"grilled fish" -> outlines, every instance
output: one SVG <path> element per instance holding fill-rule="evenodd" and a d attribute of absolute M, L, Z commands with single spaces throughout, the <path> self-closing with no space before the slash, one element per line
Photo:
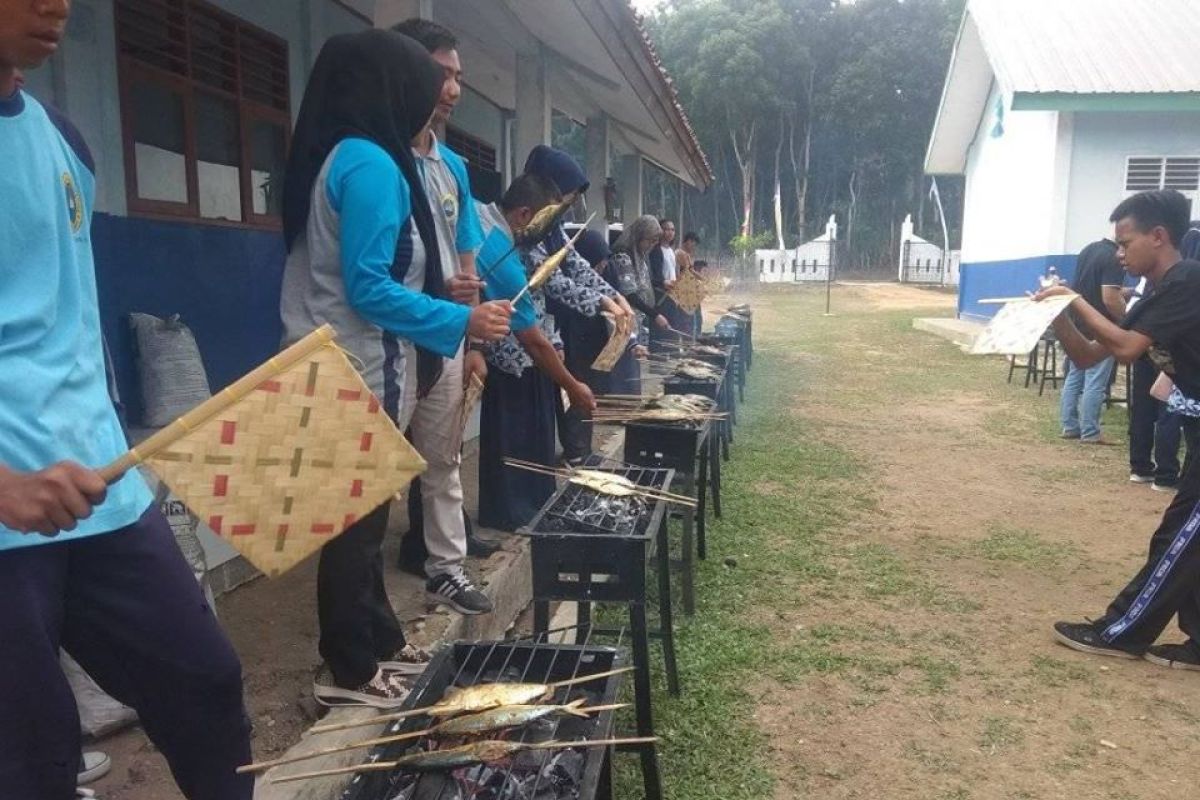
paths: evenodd
<path fill-rule="evenodd" d="M 486 732 L 521 726 L 555 713 L 564 713 L 589 719 L 589 713 L 580 709 L 586 700 L 580 699 L 565 705 L 522 705 L 502 706 L 482 712 L 445 721 L 434 728 L 433 733 L 439 736 L 457 736 L 474 735 Z"/>
<path fill-rule="evenodd" d="M 529 745 L 518 742 L 509 742 L 489 740 L 455 747 L 415 753 L 396 760 L 395 767 L 419 772 L 432 771 L 446 771 L 466 766 L 499 761 L 524 749 L 529 749 Z"/>

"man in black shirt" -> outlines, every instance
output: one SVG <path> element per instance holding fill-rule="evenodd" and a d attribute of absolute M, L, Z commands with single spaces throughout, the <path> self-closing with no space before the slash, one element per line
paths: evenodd
<path fill-rule="evenodd" d="M 1188 203 L 1182 194 L 1170 190 L 1140 193 L 1125 200 L 1112 214 L 1121 263 L 1132 276 L 1146 278 L 1155 291 L 1132 309 L 1119 327 L 1081 298 L 1072 303 L 1071 310 L 1090 328 L 1095 340 L 1083 336 L 1069 315 L 1060 315 L 1053 327 L 1069 357 L 1083 368 L 1112 355 L 1127 364 L 1146 354 L 1177 386 L 1169 405 L 1191 414 L 1184 425 L 1196 426 L 1200 404 L 1189 398 L 1200 398 L 1200 262 L 1181 260 L 1178 248 L 1188 226 Z M 1200 460 L 1189 459 L 1177 494 L 1152 537 L 1147 562 L 1096 622 L 1055 623 L 1055 637 L 1064 645 L 1084 652 L 1126 658 L 1142 658 L 1167 667 L 1200 670 L 1200 467 Z M 1181 644 L 1153 644 L 1174 615 L 1189 641 Z M 1070 290 L 1053 286 L 1037 294 L 1038 300 Z"/>
<path fill-rule="evenodd" d="M 1110 355 L 1084 370 L 1067 358 L 1067 374 L 1061 397 L 1061 414 L 1062 438 L 1077 439 L 1085 443 L 1102 444 L 1100 415 L 1114 365 L 1114 358 Z M 1087 303 L 1111 321 L 1120 320 L 1124 314 L 1124 304 L 1120 292 L 1125 274 L 1117 257 L 1117 246 L 1113 241 L 1105 239 L 1090 244 L 1079 254 L 1075 278 L 1071 286 Z M 1085 321 L 1076 314 L 1071 314 L 1082 335 L 1091 338 L 1092 334 Z"/>

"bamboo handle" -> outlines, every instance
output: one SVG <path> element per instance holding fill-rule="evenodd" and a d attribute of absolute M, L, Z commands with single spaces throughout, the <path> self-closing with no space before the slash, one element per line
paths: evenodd
<path fill-rule="evenodd" d="M 111 463 L 97 470 L 98 474 L 110 485 L 120 479 L 125 473 L 181 439 L 191 431 L 215 417 L 246 396 L 264 382 L 291 368 L 318 349 L 332 342 L 336 335 L 332 327 L 327 324 L 317 329 L 204 402 L 154 434 Z"/>
<path fill-rule="evenodd" d="M 390 762 L 377 762 L 346 767 L 321 770 L 273 778 L 271 784 L 289 782 L 314 778 L 371 771 L 384 771 L 397 768 L 399 762 L 394 761 Z"/>
<path fill-rule="evenodd" d="M 550 690 L 578 684 L 633 671 L 634 667 L 627 667 L 608 671 L 574 678 L 546 685 Z"/>
<path fill-rule="evenodd" d="M 352 728 L 385 723 L 424 714 L 437 705 L 423 708 L 381 715 L 365 719 L 342 723 L 316 726 L 310 729 L 310 733 L 321 733 L 338 731 Z"/>
<path fill-rule="evenodd" d="M 375 738 L 333 747 L 324 748 L 310 753 L 264 761 L 241 766 L 235 771 L 239 774 L 262 771 L 278 766 L 334 754 L 351 750 L 419 738 L 432 732 L 432 728 L 426 730 Z"/>

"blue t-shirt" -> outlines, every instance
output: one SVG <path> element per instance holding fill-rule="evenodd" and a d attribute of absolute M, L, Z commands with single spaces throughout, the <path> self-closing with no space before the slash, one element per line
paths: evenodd
<path fill-rule="evenodd" d="M 92 158 L 77 130 L 62 116 L 21 91 L 0 101 L 0 134 L 4 163 L 0 171 L 0 465 L 18 472 L 36 471 L 66 459 L 97 469 L 117 458 L 128 448 L 107 388 L 90 232 L 95 183 Z M 0 524 L 0 550 L 59 542 L 112 531 L 135 523 L 153 500 L 141 477 L 132 471 L 109 489 L 106 501 L 73 531 L 52 537 L 15 532 Z"/>

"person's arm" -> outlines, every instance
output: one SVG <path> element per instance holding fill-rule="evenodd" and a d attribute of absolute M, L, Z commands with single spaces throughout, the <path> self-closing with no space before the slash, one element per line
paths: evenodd
<path fill-rule="evenodd" d="M 565 275 L 560 270 L 556 270 L 542 287 L 547 298 L 558 302 L 578 313 L 589 318 L 595 317 L 599 312 L 605 298 L 595 291 L 584 286 L 579 285 Z"/>
<path fill-rule="evenodd" d="M 1102 287 L 1102 301 L 1111 319 L 1118 321 L 1124 318 L 1125 312 L 1125 300 L 1122 294 L 1122 287 L 1118 285 L 1111 286 L 1106 285 Z"/>
<path fill-rule="evenodd" d="M 477 304 L 481 285 L 463 279 L 477 278 L 476 253 L 482 244 L 484 238 L 474 199 L 471 192 L 469 177 L 466 167 L 460 156 L 439 142 L 438 146 L 458 188 L 458 214 L 456 222 L 456 248 L 459 260 L 459 273 L 450 283 L 451 294 L 458 302 L 464 302 L 463 297 L 467 297 L 468 304 Z"/>
<path fill-rule="evenodd" d="M 468 307 L 410 290 L 392 277 L 391 270 L 401 229 L 411 214 L 411 203 L 407 186 L 393 160 L 376 145 L 359 139 L 346 139 L 340 144 L 333 164 L 328 173 L 326 189 L 329 202 L 340 215 L 340 250 L 342 274 L 349 303 L 364 319 L 400 337 L 446 357 L 454 357 L 466 334 L 471 311 Z"/>
<path fill-rule="evenodd" d="M 553 380 L 555 384 L 567 392 L 572 407 L 578 407 L 589 412 L 595 409 L 595 400 L 590 388 L 570 374 L 555 348 L 537 325 L 516 333 L 518 339 L 529 354 L 534 364 Z"/>
<path fill-rule="evenodd" d="M 1069 307 L 1095 335 L 1095 341 L 1089 339 L 1080 332 L 1069 314 L 1063 313 L 1054 320 L 1053 328 L 1066 353 L 1076 367 L 1085 369 L 1094 365 L 1111 355 L 1124 364 L 1131 363 L 1147 351 L 1152 342 L 1151 338 L 1140 332 L 1122 329 L 1081 297 L 1077 296 Z M 1066 286 L 1054 286 L 1036 293 L 1033 300 L 1042 300 L 1052 296 L 1074 293 Z"/>
<path fill-rule="evenodd" d="M 595 291 L 611 299 L 615 299 L 618 295 L 617 291 L 595 271 L 587 261 L 572 249 L 566 257 L 562 268 L 565 274 L 577 283 Z"/>

